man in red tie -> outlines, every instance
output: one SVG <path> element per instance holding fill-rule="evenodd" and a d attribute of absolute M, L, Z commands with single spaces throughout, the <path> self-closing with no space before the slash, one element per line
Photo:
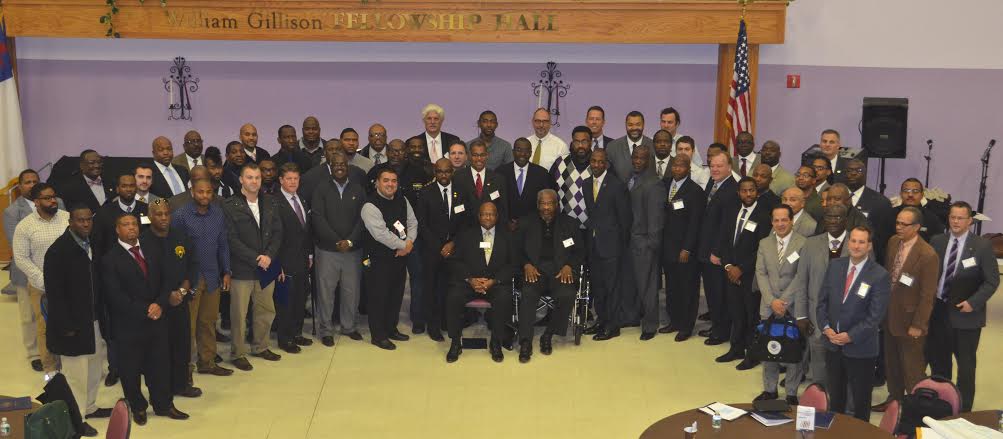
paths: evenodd
<path fill-rule="evenodd" d="M 468 195 L 464 205 L 467 212 L 478 212 L 481 204 L 490 201 L 498 207 L 498 221 L 508 222 L 508 216 L 507 189 L 502 176 L 486 167 L 488 155 L 487 148 L 484 142 L 476 138 L 469 146 L 470 158 L 470 168 L 458 171 L 454 174 L 453 181 L 461 192 Z M 470 215 L 466 223 L 471 227 L 477 224 L 475 215 Z"/>

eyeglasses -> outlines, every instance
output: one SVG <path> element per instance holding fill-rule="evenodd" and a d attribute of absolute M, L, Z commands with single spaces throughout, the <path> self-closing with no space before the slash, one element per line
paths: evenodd
<path fill-rule="evenodd" d="M 805 177 L 809 177 L 814 178 L 815 176 L 814 174 L 806 173 L 796 173 L 795 176 L 797 178 Z"/>
<path fill-rule="evenodd" d="M 907 227 L 917 225 L 917 223 L 906 223 L 898 221 L 896 221 L 895 225 L 898 227 Z"/>
<path fill-rule="evenodd" d="M 385 133 L 368 133 L 369 137 L 385 138 L 388 135 Z"/>

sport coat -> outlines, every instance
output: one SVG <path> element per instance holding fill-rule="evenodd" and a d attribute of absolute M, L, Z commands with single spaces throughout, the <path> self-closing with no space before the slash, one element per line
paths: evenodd
<path fill-rule="evenodd" d="M 757 153 L 752 163 L 746 163 L 746 175 L 751 177 L 754 168 L 761 163 L 762 153 Z M 740 156 L 736 155 L 733 160 L 732 164 L 732 168 L 734 172 L 740 175 L 741 161 L 742 158 Z"/>
<path fill-rule="evenodd" d="M 466 210 L 470 212 L 468 219 L 468 225 L 472 226 L 477 223 L 476 216 L 481 204 L 490 201 L 495 204 L 498 212 L 497 219 L 498 223 L 503 224 L 507 223 L 509 216 L 507 198 L 506 180 L 495 172 L 485 168 L 481 196 L 477 197 L 475 190 L 475 181 L 470 167 L 455 171 L 452 180 L 453 185 L 466 197 L 463 201 Z"/>
<path fill-rule="evenodd" d="M 822 223 L 824 216 L 821 197 L 817 192 L 814 192 L 805 199 L 805 205 L 803 210 L 809 214 L 817 223 Z"/>
<path fill-rule="evenodd" d="M 623 136 L 605 145 L 607 152 L 607 158 L 610 163 L 610 167 L 621 180 L 625 182 L 628 180 L 633 172 L 633 168 L 631 160 L 631 150 L 628 144 L 628 140 L 627 136 Z M 648 149 L 650 153 L 649 157 L 654 157 L 654 148 L 652 139 L 646 136 L 642 136 L 640 146 Z M 648 164 L 651 170 L 655 169 L 653 160 Z"/>
<path fill-rule="evenodd" d="M 566 265 L 570 266 L 574 272 L 578 273 L 580 266 L 584 261 L 584 242 L 577 220 L 559 212 L 555 212 L 554 224 L 553 261 L 557 270 Z M 543 243 L 543 221 L 537 213 L 520 219 L 516 235 L 518 268 L 528 263 L 534 265 L 537 269 L 541 269 L 541 250 Z"/>
<path fill-rule="evenodd" d="M 104 288 L 102 292 L 109 306 L 109 311 L 111 315 L 112 333 L 115 338 L 135 338 L 146 335 L 155 330 L 166 330 L 166 316 L 162 315 L 160 319 L 155 321 L 148 318 L 147 313 L 150 304 L 156 303 L 165 311 L 169 306 L 169 291 L 161 287 L 161 257 L 158 246 L 142 236 L 138 242 L 147 266 L 147 274 L 144 275 L 138 263 L 131 253 L 116 242 L 103 256 L 101 266 L 101 277 Z"/>
<path fill-rule="evenodd" d="M 271 195 L 262 195 L 258 197 L 260 224 L 255 220 L 243 193 L 239 193 L 224 201 L 223 208 L 227 229 L 227 234 L 231 257 L 231 274 L 233 279 L 244 280 L 256 280 L 258 268 L 256 259 L 260 255 L 268 255 L 275 264 L 283 237 L 282 223 L 277 214 L 276 200 Z"/>
<path fill-rule="evenodd" d="M 259 163 L 263 160 L 267 159 L 271 157 L 269 152 L 263 148 L 259 146 L 255 146 L 255 158 L 252 158 L 245 148 L 245 160 L 249 162 Z"/>
<path fill-rule="evenodd" d="M 639 175 L 633 188 L 629 190 L 631 210 L 633 214 L 630 230 L 629 248 L 632 252 L 645 251 L 659 256 L 664 224 L 664 201 L 667 197 L 665 186 L 655 175 L 654 171 L 648 170 Z M 657 260 L 651 261 L 657 264 Z"/>
<path fill-rule="evenodd" d="M 840 351 L 844 356 L 852 358 L 875 358 L 879 352 L 879 327 L 887 311 L 890 292 L 890 278 L 888 272 L 869 256 L 849 289 L 845 303 L 842 298 L 849 268 L 850 257 L 843 257 L 833 260 L 828 266 L 816 310 L 820 330 L 830 327 L 837 333 L 848 333 L 851 342 L 843 346 L 834 345 L 823 335 L 824 346 L 830 351 Z M 861 291 L 864 284 L 868 285 L 865 291 Z"/>
<path fill-rule="evenodd" d="M 480 225 L 462 230 L 457 238 L 454 253 L 450 259 L 453 269 L 452 283 L 466 285 L 465 279 L 474 278 L 482 278 L 495 279 L 499 285 L 511 285 L 517 269 L 518 247 L 505 227 L 496 226 L 493 230 L 493 243 L 491 249 L 490 262 L 485 262 L 485 249 L 480 247 L 483 239 Z"/>
<path fill-rule="evenodd" d="M 191 170 L 185 152 L 180 153 L 182 154 L 175 155 L 172 159 L 171 164 L 182 167 L 183 168 L 190 173 Z M 199 159 L 204 159 L 204 157 L 200 156 Z M 199 164 L 204 164 L 203 162 Z"/>
<path fill-rule="evenodd" d="M 310 210 L 310 203 L 297 197 L 304 220 L 302 224 L 285 193 L 280 189 L 274 196 L 277 207 L 277 216 L 282 225 L 283 232 L 278 254 L 278 259 L 286 275 L 304 275 L 308 272 L 309 258 L 313 253 L 314 247 Z"/>
<path fill-rule="evenodd" d="M 666 262 L 678 262 L 679 255 L 682 249 L 688 251 L 691 263 L 696 260 L 698 249 L 698 240 L 706 206 L 706 195 L 697 183 L 688 177 L 670 200 L 666 194 L 666 200 L 664 204 L 664 221 L 662 245 L 662 260 Z M 667 194 L 671 193 L 673 179 L 670 177 L 662 180 Z"/>
<path fill-rule="evenodd" d="M 894 214 L 889 199 L 870 188 L 865 186 L 861 195 L 855 207 L 867 220 L 874 230 L 874 252 L 882 263 L 887 252 L 886 250 L 889 238 L 895 233 L 895 224 L 896 218 Z"/>
<path fill-rule="evenodd" d="M 433 183 L 426 186 L 421 190 L 417 202 L 413 207 L 418 224 L 418 234 L 421 238 L 419 242 L 423 253 L 434 255 L 439 255 L 442 248 L 447 242 L 455 240 L 462 229 L 471 224 L 476 224 L 477 211 L 468 211 L 464 201 L 468 197 L 456 184 L 452 184 L 449 193 L 451 204 L 448 212 L 437 183 Z M 504 229 L 505 223 L 498 221 L 499 225 Z"/>
<path fill-rule="evenodd" d="M 86 178 L 78 171 L 63 180 L 55 184 L 57 195 L 63 199 L 67 206 L 77 203 L 81 203 L 87 205 L 93 212 L 97 212 L 101 204 L 91 190 Z M 105 201 L 111 200 L 116 196 L 115 189 L 115 183 L 104 177 L 102 179 L 102 187 L 105 197 Z"/>
<path fill-rule="evenodd" d="M 749 290 L 759 290 L 754 281 L 757 253 L 760 242 L 771 233 L 771 208 L 764 203 L 757 203 L 754 209 L 749 213 L 742 229 L 736 234 L 737 220 L 744 206 L 740 203 L 724 210 L 721 222 L 719 241 L 720 256 L 722 268 L 731 265 L 737 266 L 742 272 L 742 285 L 750 283 Z"/>
<path fill-rule="evenodd" d="M 611 172 L 606 171 L 597 198 L 593 201 L 594 197 L 593 188 L 595 177 L 590 177 L 583 182 L 584 199 L 588 218 L 585 224 L 587 235 L 586 239 L 590 254 L 594 252 L 601 258 L 614 258 L 622 255 L 628 244 L 633 220 L 629 194 L 626 185 Z"/>
<path fill-rule="evenodd" d="M 518 190 L 517 179 L 518 175 L 514 162 L 503 164 L 494 170 L 505 179 L 505 192 L 509 211 L 508 216 L 512 219 L 516 219 L 526 215 L 537 213 L 537 195 L 540 190 L 547 189 L 558 190 L 555 181 L 544 167 L 528 162 L 523 181 L 523 190 L 521 195 Z"/>
<path fill-rule="evenodd" d="M 818 225 L 814 218 L 806 211 L 804 209 L 793 225 L 793 231 L 807 238 L 815 235 Z"/>
<path fill-rule="evenodd" d="M 96 350 L 93 321 L 99 320 L 102 330 L 106 332 L 103 308 L 103 302 L 99 292 L 101 287 L 97 261 L 91 259 L 83 248 L 79 246 L 68 228 L 47 250 L 43 264 L 48 310 L 46 342 L 49 351 L 58 355 L 76 356 L 93 354 Z"/>
<path fill-rule="evenodd" d="M 792 315 L 797 307 L 796 299 L 800 296 L 799 289 L 804 288 L 804 284 L 798 276 L 799 272 L 798 268 L 806 238 L 792 231 L 781 256 L 778 252 L 778 239 L 775 233 L 770 234 L 760 242 L 757 252 L 756 266 L 756 283 L 761 294 L 760 317 L 766 320 L 772 313 L 771 304 L 774 299 L 779 299 L 788 303 L 787 308 Z"/>
<path fill-rule="evenodd" d="M 117 200 L 110 200 L 95 213 L 90 239 L 94 248 L 98 260 L 113 245 L 117 245 L 116 221 L 119 215 L 125 213 L 119 204 Z M 146 229 L 149 223 L 148 212 L 148 205 L 137 200 L 131 214 L 138 220 L 141 231 Z"/>
<path fill-rule="evenodd" d="M 782 196 L 782 192 L 795 185 L 795 180 L 794 176 L 780 165 L 777 165 L 776 169 L 773 170 L 772 175 L 772 181 L 770 185 L 770 190 L 774 192 L 778 196 Z"/>
<path fill-rule="evenodd" d="M 935 212 L 927 207 L 922 206 L 918 207 L 922 214 L 922 223 L 919 232 L 921 239 L 929 243 L 933 236 L 945 233 L 946 227 Z M 907 206 L 900 205 L 893 208 L 892 211 L 893 218 L 897 218 L 897 215 Z"/>
<path fill-rule="evenodd" d="M 447 157 L 449 147 L 454 144 L 462 141 L 459 137 L 447 132 L 440 131 L 440 139 L 442 143 L 438 148 L 440 156 L 430 160 L 433 163 L 440 158 Z M 420 139 L 421 143 L 424 148 L 425 153 L 423 157 L 426 158 L 430 158 L 430 151 L 426 136 L 426 132 L 423 131 L 415 136 L 416 138 Z"/>
<path fill-rule="evenodd" d="M 709 196 L 704 213 L 704 219 L 701 226 L 698 255 L 700 262 L 708 262 L 711 254 L 720 257 L 720 251 L 718 247 L 722 224 L 724 210 L 738 204 L 737 182 L 729 175 L 721 182 L 717 191 L 711 196 L 712 189 L 715 183 L 712 178 L 708 183 L 704 191 Z"/>
<path fill-rule="evenodd" d="M 313 166 L 311 159 L 298 147 L 291 152 L 287 152 L 280 147 L 271 157 L 277 168 L 281 168 L 285 163 L 293 163 L 297 165 L 301 176 L 310 170 Z"/>
<path fill-rule="evenodd" d="M 955 274 L 945 287 L 946 291 L 945 297 L 950 308 L 949 316 L 951 327 L 958 329 L 974 329 L 986 326 L 986 304 L 1000 285 L 1000 274 L 997 260 L 990 242 L 970 231 L 964 245 L 958 252 Z M 944 276 L 944 262 L 949 256 L 949 241 L 954 236 L 949 233 L 932 237 L 931 246 L 939 256 L 938 278 Z M 955 305 L 967 300 L 974 310 L 969 313 L 962 313 Z"/>
<path fill-rule="evenodd" d="M 798 280 L 802 285 L 798 288 L 794 303 L 794 312 L 796 318 L 808 318 L 817 328 L 821 327 L 817 318 L 816 312 L 825 278 L 827 268 L 830 261 L 828 235 L 824 233 L 806 239 L 802 248 L 800 260 L 798 266 Z M 842 245 L 840 257 L 850 256 L 847 245 Z M 815 331 L 815 337 L 819 336 L 821 331 Z"/>
<path fill-rule="evenodd" d="M 919 237 L 903 262 L 899 278 L 891 279 L 892 283 L 888 312 L 883 326 L 892 336 L 906 336 L 909 327 L 920 328 L 926 336 L 938 284 L 938 276 L 939 258 L 933 248 Z M 887 269 L 892 270 L 899 250 L 900 238 L 896 235 L 889 240 L 886 264 Z M 912 279 L 910 283 L 906 276 Z"/>
<path fill-rule="evenodd" d="M 609 146 L 614 140 L 614 139 L 610 137 L 603 134 L 602 139 L 603 137 L 603 141 L 600 149 L 604 149 L 609 147 Z M 594 146 L 594 137 L 592 140 Z M 593 151 L 597 148 L 593 147 Z"/>
<path fill-rule="evenodd" d="M 153 164 L 153 177 L 149 192 L 161 198 L 169 198 L 175 195 L 172 191 L 167 179 L 157 164 Z M 188 189 L 189 174 L 187 168 L 172 163 L 170 166 L 177 172 L 183 192 Z"/>

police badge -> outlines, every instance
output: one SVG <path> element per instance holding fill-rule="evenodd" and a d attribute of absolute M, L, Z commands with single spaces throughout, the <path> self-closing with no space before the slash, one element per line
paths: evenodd
<path fill-rule="evenodd" d="M 180 246 L 176 246 L 174 250 L 176 255 L 179 259 L 184 257 L 185 253 L 185 249 L 184 247 L 179 245 Z"/>

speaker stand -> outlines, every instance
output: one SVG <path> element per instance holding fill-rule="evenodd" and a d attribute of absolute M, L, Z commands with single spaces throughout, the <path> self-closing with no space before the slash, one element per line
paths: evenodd
<path fill-rule="evenodd" d="M 879 160 L 879 190 L 882 195 L 884 195 L 886 187 L 885 178 L 885 168 L 886 170 L 885 161 L 886 159 L 882 157 Z"/>

